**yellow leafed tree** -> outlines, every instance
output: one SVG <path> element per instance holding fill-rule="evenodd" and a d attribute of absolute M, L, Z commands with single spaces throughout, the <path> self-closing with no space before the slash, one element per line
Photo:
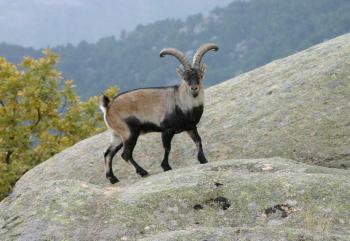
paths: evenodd
<path fill-rule="evenodd" d="M 18 66 L 8 62 L 5 58 L 0 57 L 0 200 L 9 194 L 14 183 L 24 172 L 58 152 L 82 139 L 104 130 L 103 118 L 98 108 L 99 102 L 99 97 L 91 97 L 87 102 L 82 102 L 76 94 L 72 80 L 68 80 L 63 83 L 61 74 L 55 67 L 58 61 L 58 56 L 49 50 L 44 50 L 44 57 L 37 59 L 25 57 L 22 63 Z M 119 91 L 116 87 L 112 87 L 104 93 L 111 98 Z"/>

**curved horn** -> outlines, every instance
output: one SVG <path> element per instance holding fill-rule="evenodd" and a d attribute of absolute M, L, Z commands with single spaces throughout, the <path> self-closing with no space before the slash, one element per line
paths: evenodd
<path fill-rule="evenodd" d="M 203 57 L 207 52 L 211 50 L 218 51 L 219 48 L 218 45 L 217 45 L 213 43 L 207 43 L 203 45 L 197 50 L 197 51 L 193 58 L 192 67 L 192 68 L 199 69 L 200 65 L 200 63 Z"/>
<path fill-rule="evenodd" d="M 177 58 L 183 66 L 185 71 L 189 70 L 191 67 L 185 55 L 185 54 L 178 50 L 174 48 L 164 48 L 160 53 L 160 57 L 164 57 L 166 55 L 171 55 Z"/>

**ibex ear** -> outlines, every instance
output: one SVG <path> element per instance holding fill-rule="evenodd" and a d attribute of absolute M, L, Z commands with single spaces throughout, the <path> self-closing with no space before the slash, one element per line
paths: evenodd
<path fill-rule="evenodd" d="M 185 72 L 181 67 L 177 67 L 176 70 L 177 75 L 182 79 L 184 79 L 185 76 Z"/>
<path fill-rule="evenodd" d="M 202 80 L 205 76 L 206 71 L 207 69 L 207 65 L 205 64 L 201 64 L 200 69 L 200 76 Z"/>

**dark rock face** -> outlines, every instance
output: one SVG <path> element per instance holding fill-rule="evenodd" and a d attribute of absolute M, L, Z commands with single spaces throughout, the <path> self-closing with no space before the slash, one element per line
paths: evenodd
<path fill-rule="evenodd" d="M 111 186 L 104 176 L 103 153 L 108 145 L 109 137 L 107 132 L 91 137 L 60 153 L 28 172 L 17 182 L 14 192 L 0 203 L 0 240 L 226 240 L 348 240 L 350 235 L 350 171 L 304 164 L 306 163 L 347 169 L 350 164 L 350 33 L 286 58 L 275 61 L 268 65 L 208 89 L 204 114 L 199 127 L 209 164 L 199 165 L 196 160 L 195 147 L 186 134 L 175 136 L 170 162 L 174 170 L 163 173 L 160 166 L 163 151 L 159 134 L 149 134 L 141 137 L 136 147 L 135 158 L 152 176 L 142 179 L 119 156 L 114 159 L 114 172 L 122 182 Z"/>

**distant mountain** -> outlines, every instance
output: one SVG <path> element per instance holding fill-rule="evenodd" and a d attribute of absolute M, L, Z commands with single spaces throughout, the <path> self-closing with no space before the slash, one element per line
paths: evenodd
<path fill-rule="evenodd" d="M 110 85 L 117 85 L 124 90 L 146 86 L 169 85 L 179 82 L 174 70 L 179 62 L 174 58 L 168 57 L 163 59 L 159 59 L 159 51 L 165 47 L 176 47 L 191 55 L 196 48 L 205 42 L 211 41 L 220 45 L 219 53 L 208 53 L 205 58 L 208 65 L 208 72 L 205 82 L 207 86 L 219 83 L 233 76 L 253 69 L 274 60 L 294 53 L 326 40 L 345 33 L 350 32 L 350 0 L 296 0 L 292 1 L 282 0 L 252 0 L 250 1 L 236 1 L 224 8 L 215 9 L 205 16 L 199 14 L 191 16 L 184 20 L 163 20 L 147 25 L 138 25 L 134 31 L 123 33 L 119 41 L 114 37 L 106 37 L 93 44 L 82 41 L 77 46 L 69 45 L 64 45 L 53 48 L 61 55 L 61 69 L 66 78 L 70 78 L 75 80 L 78 92 L 84 99 L 91 95 L 98 95 Z M 0 47 L 0 55 L 4 55 L 11 61 L 18 62 L 23 55 L 40 55 L 39 51 L 3 44 Z"/>
<path fill-rule="evenodd" d="M 90 42 L 94 42 L 103 36 L 114 35 L 119 36 L 123 29 L 129 31 L 136 27 L 137 24 L 147 24 L 161 19 L 170 18 L 179 18 L 183 19 L 192 14 L 202 13 L 206 14 L 212 9 L 217 6 L 225 6 L 235 0 L 174 0 L 170 1 L 158 0 L 105 0 L 101 1 L 95 0 L 32 0 L 28 1 L 18 0 L 0 0 L 0 42 L 4 42 L 37 48 L 69 43 L 76 44 L 83 40 Z"/>

